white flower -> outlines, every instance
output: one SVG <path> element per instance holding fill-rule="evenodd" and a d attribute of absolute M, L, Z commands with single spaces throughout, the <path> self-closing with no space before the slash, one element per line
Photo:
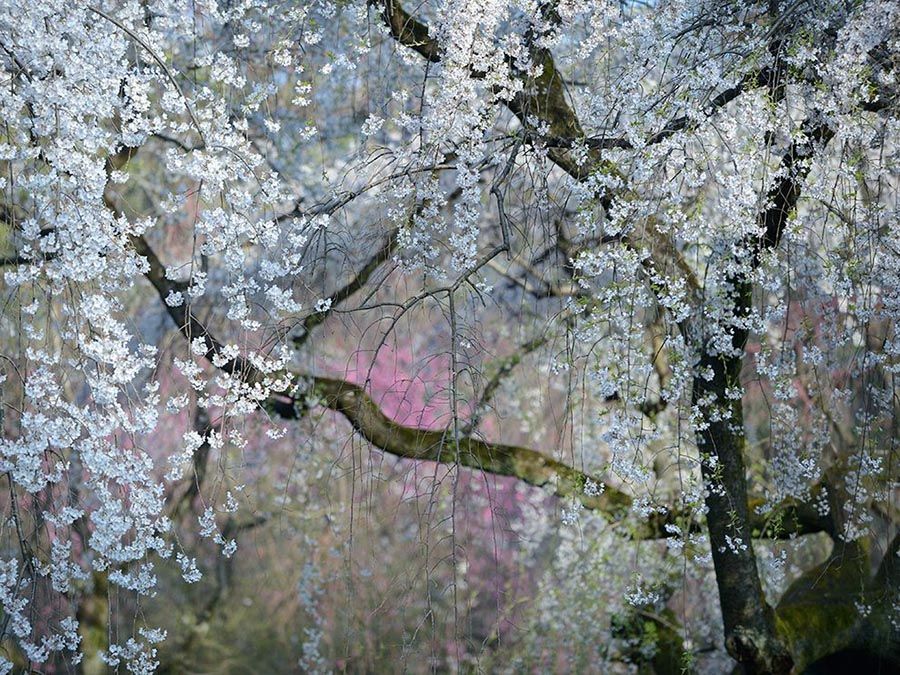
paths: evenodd
<path fill-rule="evenodd" d="M 203 336 L 198 336 L 191 341 L 191 353 L 197 356 L 203 356 L 208 352 L 209 348 L 206 338 Z"/>
<path fill-rule="evenodd" d="M 181 306 L 184 302 L 184 298 L 182 293 L 178 291 L 170 290 L 165 300 L 166 304 L 170 307 L 177 307 Z"/>
<path fill-rule="evenodd" d="M 603 493 L 605 485 L 597 482 L 590 478 L 587 478 L 584 486 L 584 494 L 589 497 L 596 497 Z"/>
<path fill-rule="evenodd" d="M 176 554 L 176 559 L 182 570 L 182 575 L 185 582 L 189 584 L 199 582 L 202 578 L 202 574 L 197 567 L 195 558 L 189 558 L 181 552 Z"/>
<path fill-rule="evenodd" d="M 361 128 L 361 133 L 365 136 L 373 136 L 380 130 L 384 123 L 384 119 L 373 113 L 365 121 Z"/>

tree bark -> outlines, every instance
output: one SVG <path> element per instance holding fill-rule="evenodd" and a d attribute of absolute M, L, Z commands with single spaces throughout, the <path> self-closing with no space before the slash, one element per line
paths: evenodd
<path fill-rule="evenodd" d="M 793 663 L 789 652 L 776 632 L 774 612 L 765 600 L 752 545 L 747 483 L 743 455 L 745 444 L 742 399 L 727 396 L 729 388 L 741 390 L 740 377 L 747 330 L 735 329 L 732 340 L 733 353 L 729 355 L 712 354 L 704 348 L 693 383 L 692 403 L 702 408 L 704 421 L 695 436 L 701 457 L 701 470 L 706 492 L 707 521 L 724 625 L 726 650 L 749 673 L 789 673 Z M 744 313 L 750 307 L 751 287 L 747 281 L 734 281 L 736 306 Z M 711 379 L 703 377 L 712 371 Z"/>

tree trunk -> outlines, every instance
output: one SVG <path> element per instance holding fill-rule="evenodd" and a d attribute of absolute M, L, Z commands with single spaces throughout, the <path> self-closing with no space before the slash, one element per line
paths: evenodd
<path fill-rule="evenodd" d="M 90 590 L 80 602 L 76 615 L 79 623 L 79 630 L 82 640 L 81 648 L 85 657 L 80 665 L 81 672 L 85 675 L 105 675 L 110 670 L 100 657 L 101 652 L 106 651 L 109 646 L 109 609 L 107 572 L 95 572 L 92 576 L 92 586 Z"/>
<path fill-rule="evenodd" d="M 692 403 L 702 408 L 704 428 L 699 429 L 696 438 L 701 458 L 701 469 L 706 492 L 707 521 L 724 625 L 726 649 L 749 673 L 789 673 L 793 663 L 789 652 L 776 632 L 774 612 L 765 600 L 752 546 L 746 477 L 743 456 L 745 436 L 741 396 L 727 396 L 728 390 L 742 392 L 740 377 L 747 330 L 735 329 L 732 341 L 735 353 L 731 355 L 712 355 L 704 347 L 693 383 Z M 736 304 L 742 310 L 749 309 L 751 292 L 749 283 L 735 282 Z"/>

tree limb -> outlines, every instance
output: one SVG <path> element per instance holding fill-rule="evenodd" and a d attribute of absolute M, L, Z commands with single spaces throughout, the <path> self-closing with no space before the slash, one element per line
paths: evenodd
<path fill-rule="evenodd" d="M 810 171 L 811 163 L 803 160 L 811 156 L 817 145 L 826 145 L 835 134 L 827 124 L 807 122 L 803 128 L 803 138 L 792 144 L 780 162 L 781 177 L 768 191 L 766 197 L 766 209 L 759 214 L 760 238 L 753 247 L 753 267 L 758 265 L 761 252 L 778 246 L 789 216 L 794 210 L 800 195 L 800 186 Z"/>
<path fill-rule="evenodd" d="M 301 324 L 303 332 L 292 339 L 295 347 L 300 347 L 307 341 L 313 329 L 324 322 L 336 307 L 360 290 L 383 263 L 390 259 L 396 247 L 399 229 L 394 228 L 389 234 L 381 248 L 372 256 L 355 276 L 330 296 L 332 303 L 326 311 L 310 313 Z"/>

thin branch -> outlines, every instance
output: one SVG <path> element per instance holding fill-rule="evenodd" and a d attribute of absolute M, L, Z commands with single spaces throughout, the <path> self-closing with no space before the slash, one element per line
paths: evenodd
<path fill-rule="evenodd" d="M 197 130 L 201 140 L 201 145 L 194 149 L 200 149 L 205 146 L 205 137 L 202 129 L 191 105 L 174 75 L 165 63 L 145 41 L 130 29 L 113 17 L 110 16 L 101 10 L 94 7 L 88 7 L 88 10 L 94 13 L 113 24 L 125 33 L 141 46 L 162 69 L 173 86 L 181 98 L 187 110 L 193 124 Z"/>
<path fill-rule="evenodd" d="M 501 359 L 493 365 L 493 374 L 485 384 L 475 406 L 471 417 L 463 428 L 463 433 L 467 435 L 479 426 L 490 403 L 503 381 L 521 362 L 525 356 L 532 353 L 548 343 L 550 338 L 545 335 L 530 340 L 518 346 L 514 353 Z"/>
<path fill-rule="evenodd" d="M 537 287 L 526 278 L 517 276 L 509 272 L 509 265 L 505 265 L 493 259 L 488 265 L 492 270 L 537 299 L 544 299 L 552 297 L 557 297 L 561 298 L 578 296 L 582 294 L 583 290 L 573 285 L 559 285 L 543 282 L 545 287 Z M 517 264 L 526 269 L 526 265 L 517 261 Z"/>
<path fill-rule="evenodd" d="M 197 407 L 194 417 L 194 429 L 204 440 L 194 453 L 192 460 L 192 473 L 183 480 L 187 487 L 181 495 L 176 497 L 176 489 L 170 490 L 166 496 L 166 503 L 172 520 L 177 520 L 184 510 L 190 508 L 195 497 L 199 495 L 207 473 L 207 468 L 211 447 L 209 440 L 209 435 L 213 427 L 210 420 L 208 411 L 202 407 Z"/>
<path fill-rule="evenodd" d="M 313 329 L 324 322 L 333 311 L 341 304 L 364 287 L 371 277 L 383 263 L 391 258 L 396 247 L 399 229 L 394 228 L 389 234 L 381 248 L 370 258 L 359 272 L 349 281 L 330 296 L 331 304 L 327 310 L 310 314 L 305 318 L 302 324 L 303 333 L 293 338 L 294 345 L 299 348 L 307 341 Z"/>

